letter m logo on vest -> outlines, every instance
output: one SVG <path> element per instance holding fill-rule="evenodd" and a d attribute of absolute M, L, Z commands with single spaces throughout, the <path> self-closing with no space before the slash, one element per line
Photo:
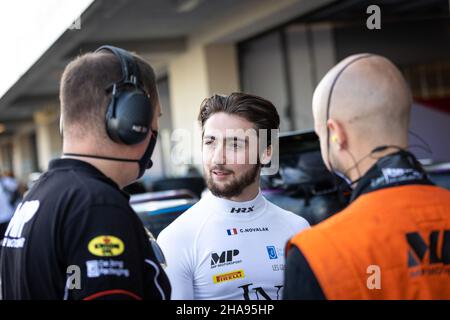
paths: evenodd
<path fill-rule="evenodd" d="M 427 255 L 429 264 L 438 264 L 436 263 L 450 264 L 450 230 L 437 230 L 430 232 L 427 243 L 422 237 L 421 234 L 417 232 L 407 233 L 406 238 L 409 246 L 408 255 L 408 267 L 414 267 L 425 264 L 427 262 L 425 258 Z"/>

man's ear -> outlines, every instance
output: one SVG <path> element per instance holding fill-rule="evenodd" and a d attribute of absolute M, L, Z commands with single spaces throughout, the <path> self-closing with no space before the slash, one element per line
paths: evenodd
<path fill-rule="evenodd" d="M 62 115 L 60 112 L 59 125 L 60 136 L 63 137 L 63 120 Z"/>
<path fill-rule="evenodd" d="M 268 164 L 271 161 L 273 153 L 272 150 L 272 146 L 270 145 L 261 153 L 260 162 L 263 166 Z"/>
<path fill-rule="evenodd" d="M 327 122 L 327 126 L 330 133 L 330 138 L 331 144 L 340 149 L 346 148 L 347 144 L 347 136 L 344 128 L 340 122 L 334 119 L 329 119 Z"/>

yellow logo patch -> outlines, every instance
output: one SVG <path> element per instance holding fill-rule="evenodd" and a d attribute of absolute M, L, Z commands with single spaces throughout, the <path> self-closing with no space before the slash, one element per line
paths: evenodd
<path fill-rule="evenodd" d="M 213 280 L 215 284 L 223 282 L 235 280 L 240 278 L 244 278 L 244 270 L 238 270 L 227 273 L 216 275 L 213 276 Z"/>
<path fill-rule="evenodd" d="M 122 240 L 114 236 L 108 235 L 102 235 L 94 238 L 90 241 L 88 245 L 88 249 L 90 253 L 96 256 L 104 257 L 121 255 L 124 251 L 124 244 Z"/>

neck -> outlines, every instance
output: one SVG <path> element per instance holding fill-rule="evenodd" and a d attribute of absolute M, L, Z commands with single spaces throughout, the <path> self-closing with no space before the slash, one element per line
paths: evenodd
<path fill-rule="evenodd" d="M 245 188 L 242 192 L 242 193 L 237 196 L 226 199 L 231 201 L 240 202 L 250 201 L 254 199 L 255 199 L 259 192 L 259 177 L 257 177 L 253 183 Z"/>
<path fill-rule="evenodd" d="M 353 164 L 353 158 L 351 164 L 349 164 L 349 167 L 354 167 L 348 171 L 347 176 L 353 181 L 358 179 L 365 175 L 374 164 L 381 158 L 385 156 L 399 151 L 395 148 L 388 148 L 383 151 L 374 153 L 372 156 L 368 156 L 373 149 L 373 148 L 364 155 L 359 155 L 359 158 L 354 158 L 357 163 L 356 167 L 354 162 Z M 404 145 L 397 144 L 400 147 L 404 148 Z M 358 163 L 358 162 L 365 157 L 365 159 Z M 396 143 L 392 145 L 397 145 Z"/>
<path fill-rule="evenodd" d="M 106 176 L 115 182 L 119 187 L 121 189 L 128 185 L 132 180 L 133 174 L 136 175 L 137 169 L 136 170 L 137 163 L 133 163 L 116 161 L 103 159 L 99 159 L 87 157 L 79 156 L 67 156 L 63 155 L 62 158 L 68 158 L 80 160 L 84 162 L 88 163 L 96 168 L 100 171 Z M 103 153 L 91 150 L 86 150 L 78 148 L 72 148 L 65 146 L 63 148 L 63 153 L 85 154 L 88 155 L 99 155 Z"/>

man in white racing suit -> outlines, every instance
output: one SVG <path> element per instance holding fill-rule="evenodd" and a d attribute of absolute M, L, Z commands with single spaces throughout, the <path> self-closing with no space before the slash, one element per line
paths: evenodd
<path fill-rule="evenodd" d="M 285 263 L 284 250 L 287 240 L 297 232 L 310 226 L 306 220 L 269 202 L 260 192 L 259 181 L 262 165 L 269 163 L 273 155 L 272 145 L 273 133 L 279 129 L 279 116 L 272 103 L 260 97 L 241 93 L 234 93 L 228 96 L 214 95 L 203 102 L 199 116 L 203 139 L 202 147 L 204 175 L 210 192 L 161 232 L 157 240 L 166 256 L 167 264 L 166 272 L 172 285 L 172 299 L 215 299 L 276 300 L 282 297 L 284 267 Z M 266 143 L 261 144 L 262 136 L 268 137 Z M 264 130 L 272 131 L 265 135 L 259 134 Z M 251 144 L 258 140 L 256 148 Z"/>

